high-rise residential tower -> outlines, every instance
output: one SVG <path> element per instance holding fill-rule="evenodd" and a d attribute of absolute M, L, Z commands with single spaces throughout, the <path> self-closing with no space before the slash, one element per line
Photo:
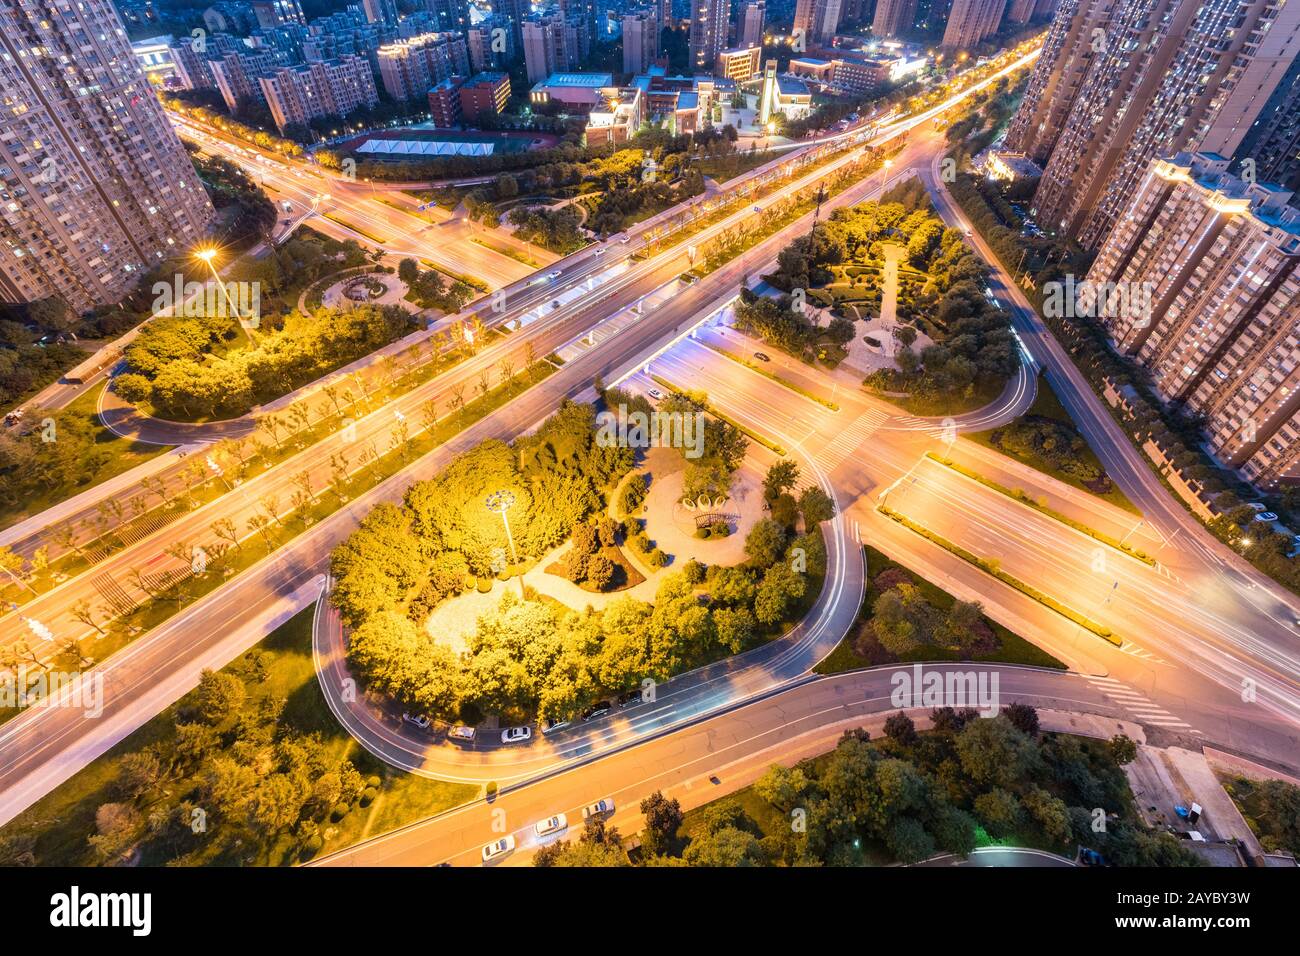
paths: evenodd
<path fill-rule="evenodd" d="M 691 7 L 689 42 L 690 68 L 695 71 L 707 73 L 711 71 L 718 54 L 726 47 L 730 21 L 730 0 L 689 0 Z"/>
<path fill-rule="evenodd" d="M 159 101 L 141 71 L 111 0 L 80 0 L 76 3 L 32 2 L 0 4 L 0 301 L 25 302 L 58 293 L 79 310 L 114 301 L 129 291 L 143 274 L 168 260 L 186 257 L 205 234 L 214 213 L 188 156 L 167 121 Z"/>
<path fill-rule="evenodd" d="M 1276 90 L 1300 50 L 1300 2 L 1279 5 L 1271 0 L 1117 0 L 1105 21 L 1091 35 L 1092 58 L 1055 143 L 1031 207 L 1041 224 L 1078 238 L 1088 248 L 1101 244 L 1153 158 L 1186 149 L 1232 156 Z"/>
<path fill-rule="evenodd" d="M 1008 0 L 954 0 L 949 13 L 941 45 L 947 48 L 962 49 L 973 47 L 998 30 Z"/>
<path fill-rule="evenodd" d="M 1022 152 L 1041 165 L 1046 163 L 1069 116 L 1086 74 L 1104 39 L 1105 25 L 1117 0 L 1063 0 L 1045 40 L 1042 51 L 1028 83 L 1021 104 L 1008 129 L 1004 145 L 1006 149 Z"/>
<path fill-rule="evenodd" d="M 793 30 L 795 38 L 802 37 L 807 46 L 829 43 L 833 37 L 840 21 L 841 0 L 797 0 L 794 13 Z"/>
<path fill-rule="evenodd" d="M 1288 204 L 1293 194 L 1277 187 L 1244 181 L 1227 173 L 1228 159 L 1216 154 L 1184 153 L 1149 163 L 1115 227 L 1106 238 L 1078 298 L 1083 314 L 1095 316 L 1106 326 L 1116 346 L 1149 369 L 1160 396 L 1204 418 L 1211 449 L 1228 467 L 1239 468 L 1252 480 L 1269 484 L 1283 476 L 1300 478 L 1300 210 Z"/>
<path fill-rule="evenodd" d="M 743 4 L 737 22 L 737 47 L 761 46 L 763 41 L 766 13 L 766 5 L 765 0 L 752 0 Z"/>
<path fill-rule="evenodd" d="M 1300 191 L 1300 57 L 1297 57 L 1288 73 L 1238 148 L 1234 158 L 1240 175 L 1251 176 L 1259 181 L 1276 183 L 1294 191 Z"/>
<path fill-rule="evenodd" d="M 877 0 L 871 28 L 873 35 L 880 37 L 894 37 L 914 28 L 917 12 L 917 0 Z"/>
<path fill-rule="evenodd" d="M 628 12 L 623 15 L 622 22 L 623 54 L 623 72 L 635 75 L 644 73 L 659 55 L 660 32 L 657 11 L 652 8 Z"/>

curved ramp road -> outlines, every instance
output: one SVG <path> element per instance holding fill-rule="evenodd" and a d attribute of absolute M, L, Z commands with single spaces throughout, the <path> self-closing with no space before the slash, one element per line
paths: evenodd
<path fill-rule="evenodd" d="M 639 801 L 653 791 L 711 790 L 712 778 L 725 779 L 736 764 L 775 762 L 810 741 L 816 749 L 830 749 L 841 733 L 876 715 L 896 710 L 895 689 L 910 688 L 916 671 L 910 666 L 881 668 L 807 679 L 776 692 L 641 740 L 599 759 L 560 765 L 544 777 L 524 784 L 504 783 L 493 802 L 481 800 L 385 834 L 313 862 L 312 866 L 423 866 L 446 862 L 461 865 L 479 865 L 481 846 L 509 832 L 517 835 L 519 857 L 540 845 L 532 825 L 560 811 L 568 816 L 568 830 L 546 841 L 574 838 L 582 829 L 581 807 L 610 796 L 617 807 L 611 822 L 628 836 L 640 829 Z M 997 665 L 925 664 L 921 674 L 959 675 L 991 690 L 995 678 L 999 703 L 1021 702 L 1044 709 L 1123 720 L 1124 714 L 1087 678 L 1068 673 Z M 1089 724 L 1081 715 L 1081 730 Z"/>

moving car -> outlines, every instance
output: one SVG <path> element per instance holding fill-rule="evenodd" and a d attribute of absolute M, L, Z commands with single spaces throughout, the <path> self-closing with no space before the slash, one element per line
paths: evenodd
<path fill-rule="evenodd" d="M 482 860 L 486 863 L 505 855 L 515 850 L 516 842 L 513 835 L 507 835 L 498 840 L 488 844 L 482 848 Z"/>
<path fill-rule="evenodd" d="M 554 270 L 547 273 L 547 279 L 553 281 L 561 277 L 561 273 L 559 270 Z"/>
<path fill-rule="evenodd" d="M 639 687 L 625 692 L 618 697 L 617 701 L 619 708 L 631 706 L 642 702 L 643 698 L 643 692 Z"/>
<path fill-rule="evenodd" d="M 531 729 L 527 726 L 521 726 L 504 729 L 501 733 L 501 742 L 504 744 L 526 741 L 531 738 Z"/>
<path fill-rule="evenodd" d="M 755 205 L 754 207 L 753 205 L 753 211 L 757 212 L 761 212 L 763 208 L 759 205 Z"/>
<path fill-rule="evenodd" d="M 656 388 L 649 388 L 648 391 L 649 396 L 657 400 L 661 400 L 663 397 L 663 393 Z"/>
<path fill-rule="evenodd" d="M 605 798 L 595 803 L 587 806 L 583 808 L 582 813 L 584 820 L 595 817 L 599 817 L 609 815 L 614 812 L 615 806 L 612 798 Z"/>
<path fill-rule="evenodd" d="M 543 837 L 561 831 L 567 827 L 567 817 L 561 812 L 535 824 L 535 831 L 538 836 Z"/>
<path fill-rule="evenodd" d="M 448 735 L 449 738 L 455 740 L 472 741 L 475 736 L 475 728 L 467 726 L 460 725 L 449 728 Z"/>
<path fill-rule="evenodd" d="M 422 730 L 427 730 L 431 725 L 431 721 L 427 716 L 422 714 L 416 715 L 412 715 L 409 713 L 403 713 L 402 717 L 403 721 L 410 723 Z"/>
<path fill-rule="evenodd" d="M 761 361 L 768 362 L 770 361 L 770 357 L 766 353 L 760 352 L 755 352 L 753 356 Z"/>
<path fill-rule="evenodd" d="M 594 255 L 599 256 L 604 255 L 606 251 L 606 247 L 602 246 L 596 248 Z"/>
<path fill-rule="evenodd" d="M 548 735 L 570 725 L 572 721 L 566 720 L 548 721 L 542 724 L 540 730 L 543 735 Z"/>

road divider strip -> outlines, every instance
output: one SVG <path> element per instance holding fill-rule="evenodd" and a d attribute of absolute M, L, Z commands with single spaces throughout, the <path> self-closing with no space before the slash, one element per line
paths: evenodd
<path fill-rule="evenodd" d="M 840 411 L 840 406 L 836 403 L 825 399 L 774 373 L 769 371 L 737 354 L 712 343 L 697 339 L 697 343 L 724 356 L 802 396 L 814 401 L 833 411 Z"/>
<path fill-rule="evenodd" d="M 977 567 L 1046 607 L 1058 613 L 1117 647 L 1122 646 L 1122 641 L 1113 634 L 1109 628 L 1083 615 L 1000 568 L 995 560 L 980 557 L 890 508 L 887 504 L 882 503 L 877 506 L 878 512 L 936 544 L 970 564 Z"/>
<path fill-rule="evenodd" d="M 705 403 L 703 407 L 707 413 L 739 430 L 743 434 L 782 457 L 788 454 L 782 446 L 768 439 L 719 411 L 709 403 Z M 691 396 L 688 392 L 656 374 L 651 373 L 650 378 L 658 384 L 689 400 Z"/>
<path fill-rule="evenodd" d="M 1151 567 L 1156 567 L 1156 560 L 1142 551 L 1135 549 L 1119 540 L 1095 529 L 1035 500 L 1023 490 L 1010 488 L 934 452 L 927 452 L 927 458 L 963 476 L 1035 510 Z"/>

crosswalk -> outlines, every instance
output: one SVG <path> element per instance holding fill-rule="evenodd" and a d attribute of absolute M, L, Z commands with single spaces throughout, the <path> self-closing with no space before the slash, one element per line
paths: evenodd
<path fill-rule="evenodd" d="M 851 422 L 848 426 L 820 448 L 812 452 L 812 457 L 823 471 L 827 473 L 831 472 L 866 442 L 870 437 L 889 417 L 886 413 L 875 409 L 870 409 Z"/>
<path fill-rule="evenodd" d="M 1114 678 L 1095 676 L 1089 676 L 1085 679 L 1102 693 L 1122 708 L 1130 713 L 1141 723 L 1197 736 L 1204 736 L 1201 731 L 1195 729 L 1191 725 L 1157 705 L 1148 698 Z"/>

